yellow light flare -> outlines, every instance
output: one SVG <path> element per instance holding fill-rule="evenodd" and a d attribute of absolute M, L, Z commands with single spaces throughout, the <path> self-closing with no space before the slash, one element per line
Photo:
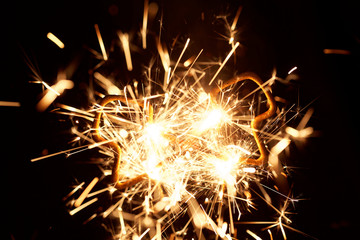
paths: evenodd
<path fill-rule="evenodd" d="M 59 48 L 63 49 L 65 46 L 63 42 L 57 37 L 52 33 L 50 32 L 48 33 L 47 34 L 47 38 L 57 45 Z"/>

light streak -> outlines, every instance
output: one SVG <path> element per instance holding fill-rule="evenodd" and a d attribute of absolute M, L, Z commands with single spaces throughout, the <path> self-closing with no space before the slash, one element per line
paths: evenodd
<path fill-rule="evenodd" d="M 172 76 L 173 76 L 178 65 L 183 55 L 189 44 L 190 40 L 190 38 L 188 38 L 182 51 L 175 65 L 172 73 L 170 78 L 172 78 Z"/>
<path fill-rule="evenodd" d="M 148 0 L 144 0 L 144 6 L 143 19 L 143 23 L 141 31 L 142 41 L 142 45 L 143 49 L 146 49 L 147 47 L 146 37 L 147 33 L 147 27 L 148 19 L 149 7 Z"/>
<path fill-rule="evenodd" d="M 72 152 L 72 151 L 85 148 L 89 146 L 80 146 L 78 147 L 77 147 L 70 149 L 65 150 L 50 154 L 35 158 L 31 159 L 31 162 L 34 162 L 48 158 L 59 155 L 66 153 Z"/>
<path fill-rule="evenodd" d="M 75 187 L 69 194 L 62 198 L 64 199 L 61 200 L 65 201 L 76 192 L 86 183 L 84 182 L 82 182 L 82 183 Z"/>
<path fill-rule="evenodd" d="M 305 128 L 300 130 L 295 129 L 291 127 L 286 127 L 285 129 L 286 133 L 287 133 L 292 136 L 296 138 L 306 138 L 310 136 L 314 131 L 312 127 Z"/>
<path fill-rule="evenodd" d="M 116 86 L 107 78 L 98 72 L 95 72 L 94 74 L 94 78 L 99 81 L 99 83 L 107 92 L 107 94 L 112 95 L 121 95 L 121 90 Z"/>
<path fill-rule="evenodd" d="M 141 239 L 150 231 L 150 228 L 147 228 L 139 237 L 138 239 L 140 240 Z"/>
<path fill-rule="evenodd" d="M 161 59 L 162 64 L 165 71 L 165 73 L 167 73 L 170 66 L 170 57 L 168 53 L 167 48 L 162 45 L 160 41 L 160 39 L 158 39 L 157 43 L 157 47 L 159 55 Z"/>
<path fill-rule="evenodd" d="M 87 195 L 87 198 L 90 198 L 94 196 L 102 193 L 107 191 L 111 192 L 115 190 L 115 189 L 111 187 L 106 187 L 108 188 L 101 189 L 97 191 L 91 193 Z"/>
<path fill-rule="evenodd" d="M 330 54 L 345 55 L 349 55 L 352 53 L 348 50 L 342 49 L 324 49 L 323 52 L 325 54 Z"/>
<path fill-rule="evenodd" d="M 294 67 L 290 70 L 289 69 L 288 74 L 290 74 L 296 70 L 297 70 L 297 67 L 296 66 Z"/>
<path fill-rule="evenodd" d="M 239 42 L 237 42 L 232 49 L 228 54 L 224 61 L 222 63 L 217 71 L 213 76 L 209 83 L 210 86 L 212 83 L 216 78 L 224 66 L 230 58 L 235 51 L 238 46 L 239 46 Z"/>
<path fill-rule="evenodd" d="M 8 101 L 0 101 L 0 106 L 13 107 L 20 107 L 21 105 L 21 103 L 20 102 Z"/>
<path fill-rule="evenodd" d="M 96 33 L 100 47 L 102 54 L 104 60 L 107 61 L 108 59 L 108 58 L 105 48 L 104 44 L 99 28 L 98 24 L 96 24 L 94 25 Z"/>
<path fill-rule="evenodd" d="M 231 26 L 231 30 L 234 31 L 235 29 L 239 18 L 242 10 L 243 8 L 244 7 L 240 6 L 239 7 L 234 18 L 233 22 Z"/>
<path fill-rule="evenodd" d="M 269 232 L 270 240 L 273 240 L 273 236 L 271 230 L 269 229 L 267 230 L 268 234 Z"/>
<path fill-rule="evenodd" d="M 97 199 L 99 198 L 96 198 L 92 199 L 83 204 L 78 207 L 77 207 L 69 212 L 70 215 L 73 215 L 77 213 L 85 208 L 89 206 L 99 200 Z"/>
<path fill-rule="evenodd" d="M 133 70 L 133 66 L 132 64 L 130 48 L 129 41 L 129 35 L 127 33 L 123 33 L 120 31 L 119 30 L 118 34 L 120 41 L 121 41 L 125 56 L 126 62 L 127 67 L 128 71 L 132 71 Z"/>
<path fill-rule="evenodd" d="M 65 89 L 69 89 L 73 88 L 74 84 L 72 81 L 68 80 L 60 80 L 54 85 L 48 88 L 49 91 L 46 91 L 44 96 L 42 98 L 38 103 L 36 107 L 37 110 L 41 112 L 46 110 L 55 99 L 63 93 Z M 46 87 L 45 82 L 43 82 L 43 83 Z"/>
<path fill-rule="evenodd" d="M 59 48 L 63 49 L 65 46 L 63 42 L 57 37 L 52 33 L 50 31 L 47 35 L 47 38 L 57 45 Z"/>
<path fill-rule="evenodd" d="M 75 201 L 74 205 L 75 207 L 79 207 L 85 199 L 89 193 L 99 180 L 99 178 L 95 177 L 89 184 L 82 193 L 79 198 Z"/>
<path fill-rule="evenodd" d="M 263 240 L 253 232 L 251 230 L 247 229 L 246 232 L 255 239 L 258 240 Z"/>

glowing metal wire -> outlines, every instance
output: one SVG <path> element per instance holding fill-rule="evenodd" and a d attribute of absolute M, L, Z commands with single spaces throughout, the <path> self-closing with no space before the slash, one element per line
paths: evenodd
<path fill-rule="evenodd" d="M 255 117 L 251 122 L 251 127 L 253 135 L 260 152 L 260 157 L 256 159 L 248 158 L 240 160 L 246 160 L 246 164 L 254 165 L 258 165 L 258 166 L 267 164 L 268 154 L 264 144 L 261 140 L 259 136 L 260 127 L 261 122 L 267 119 L 273 115 L 276 111 L 276 103 L 270 91 L 265 88 L 263 83 L 259 77 L 253 73 L 244 73 L 231 79 L 226 82 L 220 87 L 212 88 L 211 95 L 214 101 L 218 94 L 224 89 L 241 81 L 250 80 L 257 84 L 264 93 L 267 99 L 268 105 L 269 105 L 268 110 L 261 114 Z"/>

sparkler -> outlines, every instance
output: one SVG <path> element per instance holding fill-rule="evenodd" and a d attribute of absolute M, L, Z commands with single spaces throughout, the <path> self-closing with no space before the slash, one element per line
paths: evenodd
<path fill-rule="evenodd" d="M 103 176 L 95 176 L 90 183 L 82 183 L 74 188 L 63 200 L 70 199 L 71 205 L 70 215 L 77 214 L 98 201 L 101 194 L 109 193 L 116 201 L 103 212 L 91 215 L 87 222 L 97 218 L 116 218 L 119 224 L 113 233 L 114 239 L 182 239 L 191 234 L 198 239 L 231 239 L 237 237 L 237 229 L 235 225 L 239 224 L 243 212 L 255 209 L 254 198 L 260 198 L 278 214 L 277 222 L 260 222 L 269 226 L 265 228 L 272 240 L 271 228 L 278 226 L 286 240 L 285 228 L 292 228 L 287 225 L 292 221 L 285 215 L 286 208 L 279 210 L 273 205 L 268 190 L 272 190 L 285 199 L 286 204 L 297 201 L 288 196 L 286 177 L 278 156 L 291 142 L 290 138 L 303 139 L 312 134 L 313 128 L 305 128 L 311 114 L 307 114 L 297 129 L 284 126 L 286 134 L 282 134 L 277 124 L 285 115 L 277 106 L 270 88 L 276 77 L 264 82 L 254 73 L 244 73 L 224 81 L 220 80 L 221 72 L 240 45 L 235 38 L 236 27 L 242 8 L 239 8 L 231 25 L 227 24 L 229 31 L 228 35 L 230 49 L 214 74 L 209 77 L 204 68 L 215 66 L 212 62 L 198 62 L 203 50 L 195 57 L 183 60 L 184 53 L 188 50 L 191 39 L 187 39 L 176 61 L 171 58 L 166 46 L 156 37 L 156 47 L 163 71 L 163 79 L 152 72 L 153 62 L 149 65 L 145 80 L 135 81 L 121 89 L 99 71 L 94 71 L 94 77 L 105 90 L 104 94 L 98 93 L 101 100 L 86 111 L 60 104 L 58 113 L 76 116 L 88 123 L 86 130 L 78 130 L 75 126 L 72 131 L 76 136 L 73 142 L 81 146 L 33 159 L 33 162 L 64 153 L 68 156 L 87 149 L 97 149 L 104 156 L 99 166 L 103 171 Z M 64 79 L 52 86 L 41 82 L 47 89 L 44 99 L 50 94 L 51 99 L 43 103 L 43 98 L 38 105 L 39 111 L 43 111 L 66 89 L 72 88 L 72 82 Z M 128 71 L 132 71 L 134 63 L 132 59 L 129 34 L 117 32 L 125 57 Z M 143 50 L 151 47 L 147 39 L 148 14 L 149 2 L 145 0 L 143 23 L 140 33 Z M 95 29 L 104 62 L 110 59 L 106 49 L 97 23 Z M 273 177 L 280 190 L 275 190 L 262 184 L 261 179 L 268 176 Z M 237 90 L 251 86 L 256 85 L 255 89 L 245 96 L 239 96 Z M 255 239 L 261 239 L 258 235 L 248 228 L 245 232 Z M 101 182 L 105 183 L 106 187 L 93 192 L 95 185 Z M 257 184 L 261 194 L 250 188 L 251 184 Z M 212 89 L 208 90 L 200 82 L 206 81 Z M 272 141 L 277 143 L 272 148 L 267 144 Z M 111 175 L 111 182 L 105 182 L 109 175 Z M 260 108 L 264 109 L 265 104 L 267 109 L 260 113 Z M 289 74 L 298 69 L 294 67 Z M 259 100 L 255 101 L 255 94 Z"/>

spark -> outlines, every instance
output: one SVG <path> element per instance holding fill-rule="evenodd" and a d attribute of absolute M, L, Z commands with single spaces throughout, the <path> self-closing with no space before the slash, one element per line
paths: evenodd
<path fill-rule="evenodd" d="M 124 195 L 118 202 L 111 206 L 105 211 L 103 213 L 103 218 L 107 218 L 112 212 L 122 204 L 124 200 Z"/>
<path fill-rule="evenodd" d="M 263 240 L 253 232 L 251 230 L 247 229 L 246 232 L 255 239 L 258 240 Z"/>
<path fill-rule="evenodd" d="M 345 55 L 349 55 L 352 53 L 348 50 L 342 49 L 324 49 L 323 52 L 325 54 L 330 54 Z"/>
<path fill-rule="evenodd" d="M 83 182 L 77 186 L 68 194 L 64 197 L 63 196 L 63 201 L 65 201 L 76 192 L 86 183 L 84 182 Z"/>
<path fill-rule="evenodd" d="M 192 62 L 194 61 L 195 57 L 196 56 L 193 56 L 191 57 L 185 61 L 184 61 L 183 65 L 185 66 L 183 67 L 189 67 Z"/>
<path fill-rule="evenodd" d="M 242 168 L 243 171 L 249 173 L 255 173 L 256 171 L 256 169 L 252 167 L 246 167 Z"/>
<path fill-rule="evenodd" d="M 104 192 L 114 192 L 116 189 L 112 187 L 106 187 L 108 188 L 104 188 L 94 192 L 88 194 L 87 197 L 88 198 L 90 198 L 96 195 L 100 194 Z"/>
<path fill-rule="evenodd" d="M 289 75 L 296 70 L 297 70 L 297 67 L 296 66 L 294 67 L 290 70 L 288 72 Z"/>
<path fill-rule="evenodd" d="M 70 215 L 73 215 L 77 213 L 83 209 L 89 206 L 94 203 L 99 199 L 97 198 L 93 198 L 95 199 L 90 200 L 87 202 L 83 204 L 78 207 L 77 207 L 69 212 Z"/>
<path fill-rule="evenodd" d="M 121 95 L 121 90 L 116 86 L 107 78 L 98 72 L 95 72 L 94 74 L 94 78 L 99 81 L 99 84 L 106 90 L 109 95 Z"/>
<path fill-rule="evenodd" d="M 21 103 L 20 102 L 8 101 L 0 101 L 0 106 L 13 107 L 20 107 L 21 105 Z"/>
<path fill-rule="evenodd" d="M 79 207 L 85 199 L 89 193 L 99 180 L 99 178 L 95 177 L 89 184 L 82 193 L 79 198 L 75 201 L 74 205 L 75 207 Z"/>
<path fill-rule="evenodd" d="M 226 118 L 226 116 L 224 112 L 220 109 L 213 109 L 208 113 L 206 114 L 204 119 L 199 123 L 199 127 L 196 129 L 200 132 L 216 127 L 218 124 L 222 123 L 222 120 Z"/>
<path fill-rule="evenodd" d="M 300 130 L 295 129 L 291 127 L 286 127 L 285 129 L 286 133 L 287 133 L 292 136 L 296 138 L 308 138 L 314 131 L 312 127 L 305 128 Z"/>
<path fill-rule="evenodd" d="M 63 49 L 65 46 L 63 42 L 57 37 L 52 33 L 50 32 L 48 33 L 47 34 L 47 38 L 57 45 L 59 48 Z"/>
<path fill-rule="evenodd" d="M 172 78 L 172 76 L 173 76 L 178 65 L 183 55 L 189 44 L 190 40 L 190 38 L 188 38 L 182 51 L 175 65 L 172 73 L 170 78 Z"/>
<path fill-rule="evenodd" d="M 141 239 L 150 231 L 150 228 L 147 228 L 139 237 L 138 239 L 140 240 Z"/>
<path fill-rule="evenodd" d="M 210 86 L 214 80 L 215 80 L 217 76 L 220 72 L 224 66 L 230 58 L 235 51 L 238 46 L 239 46 L 239 42 L 237 42 L 233 47 L 231 51 L 229 52 L 227 56 L 223 62 L 220 66 L 216 73 L 213 76 L 209 83 Z"/>
<path fill-rule="evenodd" d="M 170 57 L 168 53 L 167 48 L 162 45 L 160 41 L 161 40 L 158 40 L 157 47 L 159 55 L 161 59 L 162 64 L 165 71 L 167 73 L 170 66 Z"/>
<path fill-rule="evenodd" d="M 41 112 L 45 111 L 55 99 L 63 93 L 65 89 L 69 89 L 73 88 L 74 84 L 72 81 L 68 80 L 60 80 L 54 85 L 48 88 L 49 91 L 46 91 L 44 96 L 42 98 L 38 103 L 36 107 L 37 110 Z"/>
<path fill-rule="evenodd" d="M 232 24 L 231 26 L 231 30 L 234 31 L 235 29 L 240 15 L 243 7 L 241 6 L 240 6 L 237 11 Z"/>
<path fill-rule="evenodd" d="M 31 162 L 35 162 L 41 160 L 52 157 L 62 154 L 71 152 L 75 150 L 82 149 L 87 147 L 89 146 L 84 145 L 82 146 L 81 146 L 70 149 L 65 150 L 50 154 L 35 158 L 31 159 Z"/>
<path fill-rule="evenodd" d="M 133 70 L 133 66 L 132 64 L 130 48 L 129 43 L 129 35 L 127 33 L 123 33 L 120 31 L 119 30 L 118 34 L 120 41 L 121 41 L 125 56 L 126 62 L 127 67 L 128 71 L 132 71 Z"/>
<path fill-rule="evenodd" d="M 148 0 L 144 0 L 144 8 L 143 19 L 143 23 L 141 31 L 142 41 L 142 45 L 143 49 L 146 49 L 147 47 L 146 37 L 147 33 L 148 15 L 149 11 L 149 7 Z"/>
<path fill-rule="evenodd" d="M 95 29 L 99 44 L 101 49 L 102 55 L 104 60 L 107 61 L 108 59 L 108 58 L 105 48 L 104 44 L 99 28 L 98 24 L 96 24 L 94 25 Z"/>
<path fill-rule="evenodd" d="M 269 229 L 267 230 L 268 234 L 269 232 L 270 240 L 273 240 L 273 236 L 271 230 Z"/>

